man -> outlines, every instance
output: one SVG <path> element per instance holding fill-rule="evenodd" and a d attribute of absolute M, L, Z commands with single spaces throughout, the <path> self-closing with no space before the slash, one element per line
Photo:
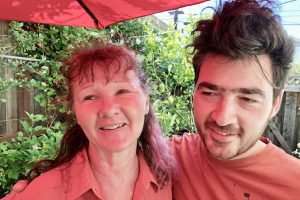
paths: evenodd
<path fill-rule="evenodd" d="M 279 19 L 270 8 L 272 2 L 258 2 L 254 0 L 238 0 L 228 2 L 216 9 L 212 19 L 199 21 L 195 32 L 199 32 L 192 44 L 195 50 L 193 60 L 193 65 L 195 73 L 194 110 L 195 123 L 199 134 L 189 135 L 173 138 L 171 144 L 174 148 L 179 164 L 178 176 L 174 183 L 173 193 L 176 200 L 194 200 L 203 199 L 208 200 L 255 199 L 270 199 L 291 200 L 300 198 L 299 182 L 300 178 L 300 161 L 294 158 L 275 146 L 267 139 L 261 137 L 270 119 L 278 112 L 283 94 L 283 89 L 289 66 L 292 60 L 294 49 L 293 43 L 281 26 Z"/>

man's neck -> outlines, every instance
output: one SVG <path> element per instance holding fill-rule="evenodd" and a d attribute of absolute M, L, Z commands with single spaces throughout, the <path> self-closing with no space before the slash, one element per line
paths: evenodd
<path fill-rule="evenodd" d="M 260 140 L 258 140 L 253 146 L 244 152 L 236 156 L 229 160 L 233 160 L 240 159 L 252 156 L 257 154 L 262 151 L 266 148 L 267 144 L 265 143 Z"/>

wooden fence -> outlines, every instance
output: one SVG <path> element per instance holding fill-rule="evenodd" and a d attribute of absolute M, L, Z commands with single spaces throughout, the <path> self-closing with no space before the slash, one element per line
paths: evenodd
<path fill-rule="evenodd" d="M 287 152 L 290 153 L 295 150 L 297 145 L 300 141 L 300 76 L 293 75 L 295 76 L 290 76 L 288 81 L 285 87 L 285 91 L 280 111 L 276 116 L 269 124 L 268 128 L 264 136 L 268 137 L 274 144 L 282 148 Z"/>
<path fill-rule="evenodd" d="M 34 98 L 38 93 L 34 88 L 29 91 L 25 89 L 21 88 L 16 88 L 14 87 L 5 92 L 6 98 L 6 102 L 0 102 L 0 141 L 8 139 L 17 135 L 17 132 L 22 128 L 19 120 L 27 120 L 28 118 L 25 112 L 38 114 L 42 112 L 41 108 L 38 104 L 34 99 Z"/>

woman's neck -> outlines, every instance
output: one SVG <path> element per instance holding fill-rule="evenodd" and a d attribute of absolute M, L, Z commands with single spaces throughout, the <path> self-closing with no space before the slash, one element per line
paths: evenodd
<path fill-rule="evenodd" d="M 135 184 L 138 176 L 139 170 L 139 164 L 136 149 L 132 149 L 131 151 L 110 153 L 110 154 L 99 152 L 92 148 L 89 148 L 88 151 L 89 159 L 91 168 L 98 183 L 100 191 L 104 191 L 103 192 L 106 198 L 103 199 L 119 199 L 117 200 L 126 199 L 132 199 Z"/>

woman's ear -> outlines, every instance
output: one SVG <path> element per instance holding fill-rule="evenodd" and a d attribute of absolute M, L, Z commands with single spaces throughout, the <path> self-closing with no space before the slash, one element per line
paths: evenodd
<path fill-rule="evenodd" d="M 271 114 L 271 118 L 273 118 L 278 112 L 280 108 L 284 92 L 282 89 L 279 94 L 276 98 L 273 103 L 273 109 Z"/>
<path fill-rule="evenodd" d="M 79 124 L 76 117 L 75 112 L 75 110 L 73 104 L 72 104 L 70 109 L 70 113 L 74 118 L 75 121 Z"/>
<path fill-rule="evenodd" d="M 145 101 L 146 99 L 145 104 L 145 115 L 149 113 L 150 105 L 150 98 L 148 94 L 145 95 L 146 98 Z"/>

